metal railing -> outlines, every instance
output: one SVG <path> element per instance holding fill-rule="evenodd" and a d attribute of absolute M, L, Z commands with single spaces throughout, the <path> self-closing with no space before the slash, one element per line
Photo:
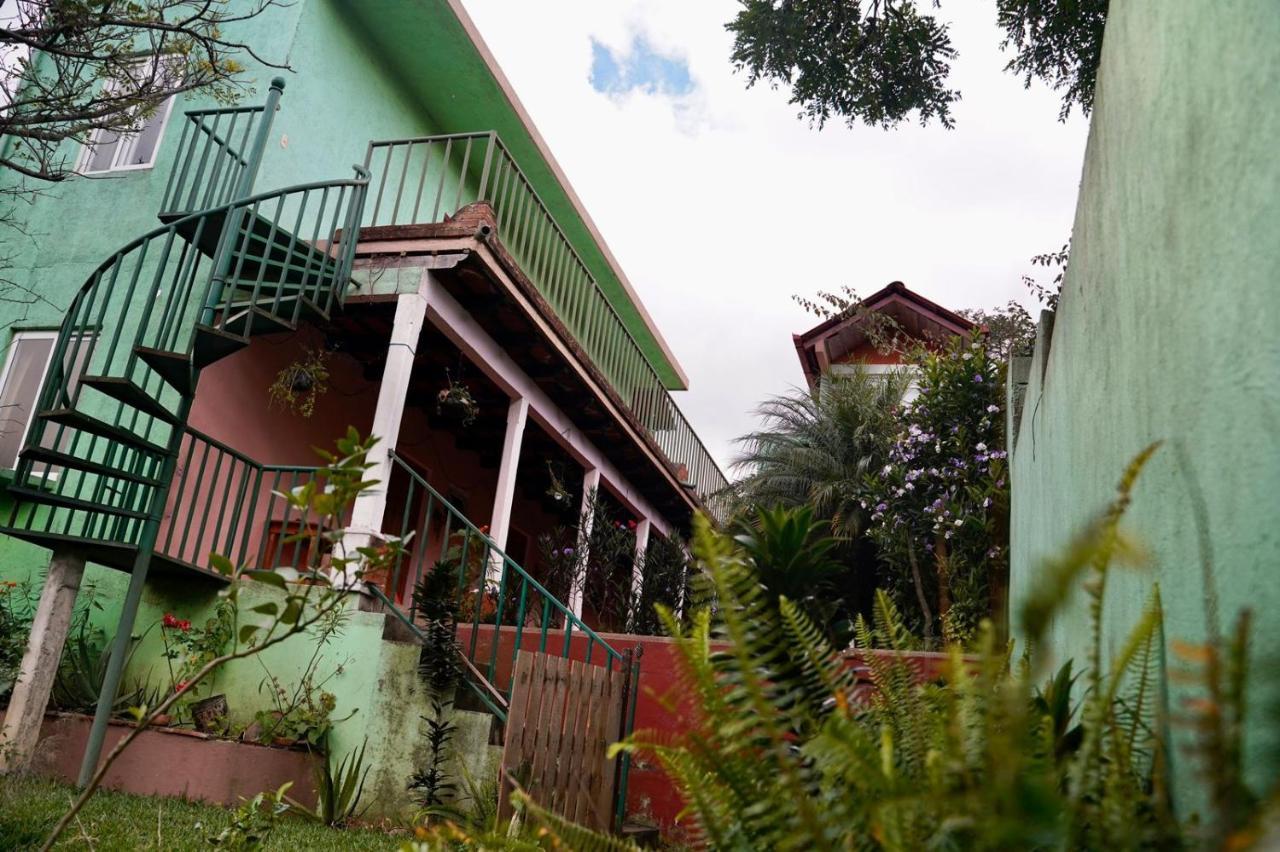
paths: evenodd
<path fill-rule="evenodd" d="M 463 652 L 470 664 L 505 698 L 509 693 L 515 658 L 521 648 L 568 657 L 578 636 L 585 662 L 622 667 L 624 655 L 611 646 L 452 505 L 401 457 L 392 452 L 388 493 L 396 498 L 396 506 L 389 505 L 383 525 L 384 536 L 405 543 L 384 577 L 364 578 L 383 589 L 388 600 L 405 611 L 409 623 L 419 620 L 414 591 L 428 574 L 442 566 L 453 575 L 453 599 L 466 640 Z"/>
<path fill-rule="evenodd" d="M 458 619 L 459 651 L 464 663 L 463 682 L 502 722 L 506 721 L 517 656 L 522 649 L 576 660 L 621 671 L 627 680 L 619 740 L 629 736 L 634 726 L 640 671 L 639 650 L 620 652 L 595 632 L 429 484 L 405 459 L 390 451 L 392 471 L 388 479 L 389 502 L 383 524 L 384 536 L 403 544 L 384 576 L 364 578 L 372 594 L 398 619 L 424 639 L 425 616 L 418 612 L 415 591 L 430 571 L 446 570 Z M 615 817 L 619 827 L 624 814 L 630 759 L 625 754 L 620 761 Z M 393 498 L 399 511 L 392 512 Z"/>
<path fill-rule="evenodd" d="M 218 553 L 240 567 L 268 569 L 287 566 L 297 569 L 319 564 L 323 554 L 309 552 L 311 541 L 299 542 L 290 538 L 301 533 L 314 532 L 319 521 L 310 512 L 292 506 L 283 496 L 315 479 L 317 467 L 262 464 L 236 450 L 196 430 L 188 429 L 182 439 L 169 501 L 156 551 L 170 560 L 209 570 L 209 554 Z"/>
<path fill-rule="evenodd" d="M 581 258 L 496 133 L 486 132 L 370 142 L 364 166 L 371 172 L 370 197 L 362 222 L 365 227 L 438 222 L 471 202 L 486 201 L 493 207 L 500 241 L 646 433 L 664 455 L 672 469 L 714 515 L 722 516 L 720 495 L 728 482 L 667 390 L 653 366 Z"/>
<path fill-rule="evenodd" d="M 186 111 L 177 153 L 161 203 L 161 215 L 178 215 L 219 206 L 233 200 L 246 168 L 250 165 L 248 154 L 255 135 L 255 128 L 265 111 L 264 105 Z"/>

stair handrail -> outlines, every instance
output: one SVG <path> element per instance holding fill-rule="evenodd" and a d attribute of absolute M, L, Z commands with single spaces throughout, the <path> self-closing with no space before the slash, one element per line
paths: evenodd
<path fill-rule="evenodd" d="M 448 558 L 457 549 L 456 598 L 461 601 L 471 598 L 471 609 L 459 618 L 459 628 L 469 628 L 469 641 L 464 653 L 491 686 L 505 693 L 499 674 L 499 654 L 503 657 L 502 677 L 509 678 L 528 629 L 540 632 L 535 650 L 571 657 L 575 631 L 585 640 L 584 663 L 622 668 L 626 658 L 505 552 L 487 533 L 473 523 L 393 450 L 388 451 L 393 476 L 401 473 L 409 477 L 404 509 L 397 532 L 397 519 L 383 519 L 384 539 L 409 542 L 395 560 L 383 596 L 404 621 L 414 622 L 417 610 L 411 603 L 406 614 L 395 600 L 403 581 L 410 593 L 425 576 L 424 563 Z M 515 630 L 509 655 L 500 650 L 503 627 Z M 487 659 L 477 652 L 481 631 L 491 631 Z M 536 615 L 526 606 L 541 599 L 541 616 L 531 627 L 526 615 Z M 564 631 L 558 650 L 548 651 L 551 631 Z M 439 553 L 428 553 L 431 531 L 440 532 Z M 416 493 L 422 495 L 420 517 L 409 517 Z M 443 512 L 442 526 L 434 527 L 436 511 Z M 412 564 L 412 573 L 402 573 L 407 558 Z M 489 604 L 493 605 L 491 616 L 484 614 Z"/>

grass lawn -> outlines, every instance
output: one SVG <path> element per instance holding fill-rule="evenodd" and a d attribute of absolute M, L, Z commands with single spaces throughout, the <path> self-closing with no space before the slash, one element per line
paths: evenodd
<path fill-rule="evenodd" d="M 93 797 L 56 848 L 95 850 L 99 852 L 132 852 L 136 850 L 201 850 L 213 848 L 206 839 L 229 825 L 232 810 L 178 799 L 137 796 L 101 790 Z M 74 788 L 46 780 L 0 778 L 0 850 L 37 849 L 45 836 L 69 806 Z M 395 837 L 368 829 L 333 830 L 294 816 L 283 816 L 261 849 L 271 850 L 395 850 L 408 836 Z"/>

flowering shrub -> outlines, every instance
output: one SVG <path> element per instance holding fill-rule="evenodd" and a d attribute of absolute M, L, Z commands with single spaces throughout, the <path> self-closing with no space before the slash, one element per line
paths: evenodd
<path fill-rule="evenodd" d="M 170 691 L 175 692 L 183 690 L 193 674 L 209 662 L 224 653 L 232 638 L 235 622 L 233 609 L 229 602 L 220 599 L 215 608 L 214 615 L 201 626 L 194 627 L 190 620 L 179 618 L 171 613 L 164 613 L 160 623 L 162 641 L 165 649 L 164 656 L 167 663 L 170 677 Z M 197 691 L 193 689 L 188 696 L 194 700 Z"/>
<path fill-rule="evenodd" d="M 1008 494 L 1005 451 L 1001 449 L 1003 401 L 1001 367 L 990 354 L 981 337 L 956 338 L 939 350 L 918 350 L 912 358 L 919 371 L 919 396 L 903 408 L 904 429 L 891 447 L 889 463 L 869 479 L 866 509 L 871 512 L 869 533 L 879 548 L 885 584 L 911 625 L 932 641 L 936 624 L 945 637 L 963 642 L 972 636 L 982 618 L 989 613 L 992 577 L 1003 572 L 1007 553 L 1003 542 Z"/>

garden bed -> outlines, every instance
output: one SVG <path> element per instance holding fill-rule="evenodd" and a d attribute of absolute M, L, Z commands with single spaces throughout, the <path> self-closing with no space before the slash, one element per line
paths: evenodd
<path fill-rule="evenodd" d="M 324 758 L 305 750 L 270 747 L 220 738 L 188 729 L 156 728 L 143 731 L 114 763 L 104 779 L 103 787 L 130 793 L 176 797 L 232 806 L 265 790 L 273 790 L 291 781 L 290 796 L 308 807 L 315 803 L 314 769 Z M 88 715 L 68 713 L 48 713 L 42 727 L 32 769 L 35 774 L 59 781 L 75 782 L 93 718 Z M 105 756 L 133 726 L 129 722 L 111 721 L 103 750 Z"/>

